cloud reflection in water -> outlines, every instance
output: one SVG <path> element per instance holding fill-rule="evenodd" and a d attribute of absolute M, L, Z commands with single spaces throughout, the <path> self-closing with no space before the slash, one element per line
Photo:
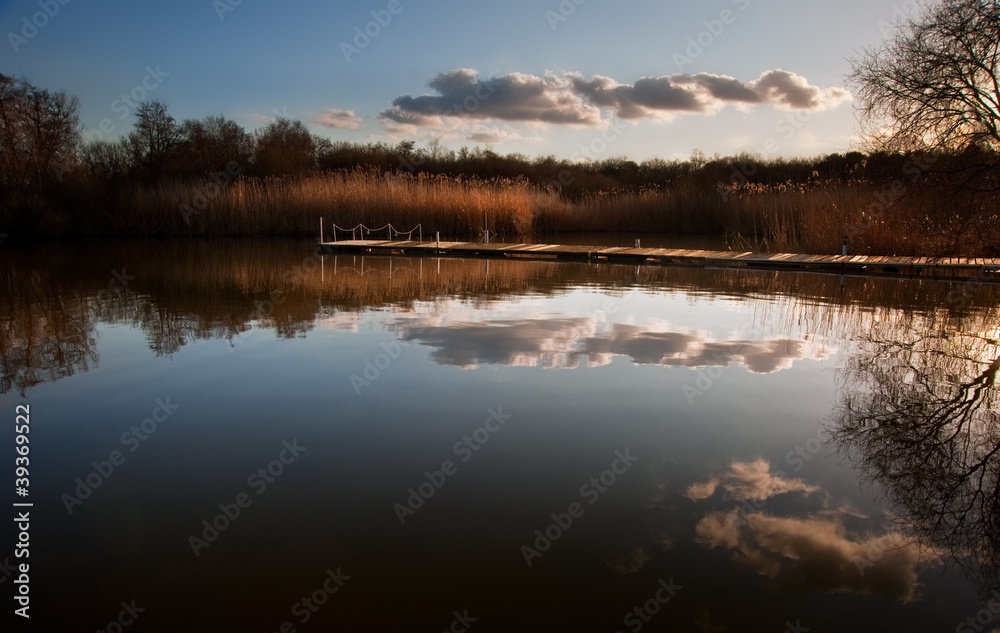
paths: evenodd
<path fill-rule="evenodd" d="M 711 548 L 725 548 L 733 552 L 735 560 L 772 579 L 783 589 L 790 592 L 821 591 L 840 593 L 874 594 L 904 602 L 914 600 L 918 587 L 918 577 L 921 565 L 930 562 L 926 556 L 930 550 L 904 538 L 898 533 L 849 532 L 845 524 L 847 517 L 860 518 L 846 508 L 828 508 L 801 516 L 776 516 L 766 504 L 770 498 L 790 493 L 813 494 L 822 490 L 799 479 L 787 479 L 782 472 L 771 472 L 769 463 L 762 458 L 751 462 L 734 462 L 726 472 L 688 487 L 686 496 L 696 501 L 708 499 L 720 491 L 724 498 L 741 504 L 741 509 L 731 511 L 713 510 L 699 520 L 695 528 L 697 542 Z M 746 512 L 749 500 L 755 500 L 758 511 Z"/>
<path fill-rule="evenodd" d="M 403 341 L 414 341 L 435 349 L 431 357 L 440 364 L 472 369 L 483 363 L 565 369 L 579 368 L 583 362 L 590 367 L 609 365 L 615 356 L 629 357 L 634 364 L 693 367 L 741 365 L 754 373 L 770 373 L 791 367 L 794 361 L 804 359 L 823 360 L 832 352 L 828 347 L 805 340 L 782 338 L 758 341 L 746 340 L 713 340 L 705 331 L 687 330 L 671 330 L 665 325 L 641 326 L 618 323 L 609 324 L 592 317 L 556 317 L 543 318 L 500 319 L 478 322 L 433 323 L 421 318 L 399 318 L 391 326 Z"/>

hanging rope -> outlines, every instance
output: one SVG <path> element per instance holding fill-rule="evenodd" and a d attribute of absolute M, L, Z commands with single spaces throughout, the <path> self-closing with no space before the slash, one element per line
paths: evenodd
<path fill-rule="evenodd" d="M 356 240 L 359 231 L 363 241 L 366 235 L 388 230 L 388 241 L 393 241 L 393 236 L 397 236 L 407 235 L 407 241 L 412 241 L 412 235 L 414 231 L 418 232 L 418 237 L 422 242 L 422 223 L 407 231 L 400 231 L 394 227 L 389 223 L 381 227 L 373 229 L 366 226 L 360 223 L 357 226 L 350 228 L 341 227 L 333 223 L 333 231 L 334 241 L 337 241 L 337 230 L 345 233 L 350 232 L 352 235 L 352 240 Z"/>

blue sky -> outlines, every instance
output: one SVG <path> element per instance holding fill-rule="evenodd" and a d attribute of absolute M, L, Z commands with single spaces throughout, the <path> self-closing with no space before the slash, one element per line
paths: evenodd
<path fill-rule="evenodd" d="M 655 1 L 651 0 L 508 0 L 504 2 L 405 0 L 267 2 L 263 0 L 179 0 L 175 2 L 51 0 L 0 0 L 0 73 L 26 76 L 41 87 L 66 90 L 81 100 L 81 120 L 91 138 L 112 138 L 132 128 L 132 108 L 122 94 L 162 100 L 178 120 L 222 113 L 252 130 L 278 114 L 301 119 L 313 131 L 336 140 L 393 142 L 412 138 L 422 145 L 435 138 L 449 148 L 488 146 L 497 151 L 578 159 L 626 156 L 633 159 L 689 157 L 694 149 L 727 155 L 748 151 L 767 156 L 810 156 L 852 149 L 856 130 L 852 101 L 845 84 L 850 55 L 882 40 L 887 26 L 912 6 L 912 0 L 847 0 L 837 3 L 766 0 Z"/>

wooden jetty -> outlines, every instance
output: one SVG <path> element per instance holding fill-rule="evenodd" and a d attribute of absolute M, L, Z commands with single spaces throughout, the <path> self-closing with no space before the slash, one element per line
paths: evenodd
<path fill-rule="evenodd" d="M 465 242 L 349 240 L 319 243 L 322 249 L 331 254 L 361 254 L 418 257 L 454 257 L 620 263 L 625 264 L 694 266 L 714 268 L 736 268 L 807 271 L 839 274 L 917 277 L 937 279 L 974 278 L 983 282 L 1000 283 L 1000 258 L 949 258 L 848 255 L 822 255 L 653 248 L 574 245 L 485 243 Z"/>

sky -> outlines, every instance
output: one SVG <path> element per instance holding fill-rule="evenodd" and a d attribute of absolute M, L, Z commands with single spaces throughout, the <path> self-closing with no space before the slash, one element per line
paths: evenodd
<path fill-rule="evenodd" d="M 25 76 L 36 85 L 78 96 L 85 139 L 112 139 L 131 130 L 137 101 L 156 98 L 179 120 L 222 114 L 253 131 L 279 116 L 302 120 L 313 132 L 338 141 L 396 143 L 410 138 L 424 147 L 435 138 L 444 148 L 488 147 L 497 152 L 583 161 L 623 156 L 633 160 L 686 159 L 697 149 L 709 156 L 753 152 L 765 158 L 812 156 L 854 150 L 858 143 L 854 103 L 848 83 L 851 56 L 882 41 L 899 18 L 914 9 L 913 0 L 846 0 L 836 3 L 783 0 L 506 0 L 500 3 L 447 0 L 362 0 L 347 2 L 236 0 L 175 0 L 167 3 L 136 0 L 0 0 L 0 73 Z"/>

